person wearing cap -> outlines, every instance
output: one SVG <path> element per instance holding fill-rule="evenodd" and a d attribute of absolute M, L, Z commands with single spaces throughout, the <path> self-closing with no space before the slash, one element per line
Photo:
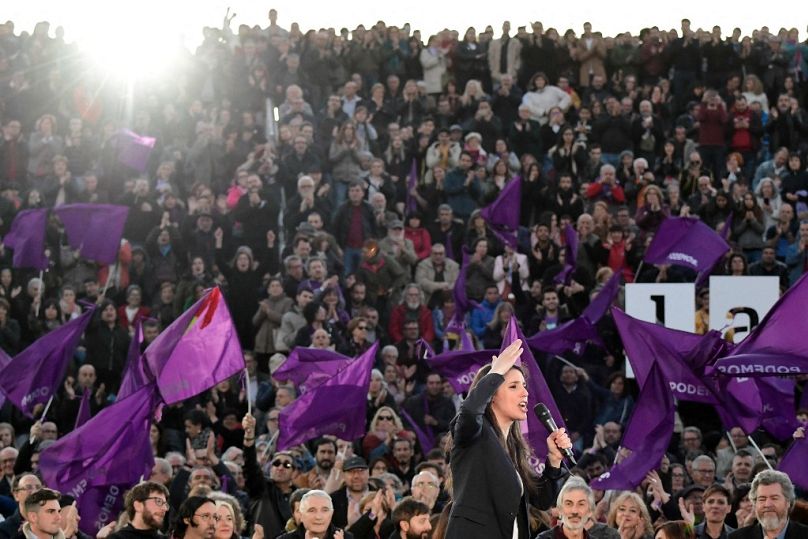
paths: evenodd
<path fill-rule="evenodd" d="M 409 278 L 409 274 L 395 259 L 381 251 L 377 241 L 370 239 L 363 244 L 361 263 L 355 273 L 357 280 L 366 282 L 367 288 L 367 297 L 370 304 L 377 305 L 380 311 L 387 305 L 397 303 L 400 298 L 400 293 Z"/>
<path fill-rule="evenodd" d="M 449 128 L 450 137 L 451 141 L 462 145 L 463 139 L 463 127 L 459 124 L 452 124 Z"/>
<path fill-rule="evenodd" d="M 401 267 L 410 273 L 418 260 L 412 241 L 404 237 L 404 223 L 399 219 L 392 219 L 387 222 L 387 235 L 379 241 L 379 247 L 381 251 L 398 262 Z"/>
<path fill-rule="evenodd" d="M 337 528 L 344 528 L 350 526 L 362 516 L 361 501 L 369 491 L 369 468 L 367 462 L 361 456 L 353 456 L 346 459 L 342 464 L 342 474 L 344 478 L 345 487 L 331 493 L 334 511 L 332 522 Z M 339 462 L 334 466 L 339 466 Z"/>

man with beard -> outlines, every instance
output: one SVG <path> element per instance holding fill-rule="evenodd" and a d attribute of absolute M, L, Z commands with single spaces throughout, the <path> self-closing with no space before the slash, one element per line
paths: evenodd
<path fill-rule="evenodd" d="M 331 499 L 333 503 L 333 524 L 338 528 L 348 527 L 358 520 L 362 514 L 360 507 L 361 501 L 369 491 L 369 470 L 366 462 L 362 457 L 354 456 L 346 459 L 342 465 L 345 487 L 331 493 Z"/>
<path fill-rule="evenodd" d="M 808 526 L 789 520 L 789 515 L 795 504 L 796 497 L 793 484 L 787 474 L 774 470 L 764 470 L 758 474 L 752 482 L 749 497 L 753 503 L 757 523 L 739 529 L 729 534 L 729 539 L 795 539 L 808 537 Z"/>
<path fill-rule="evenodd" d="M 426 342 L 431 343 L 435 340 L 435 334 L 431 310 L 424 304 L 424 295 L 419 285 L 412 283 L 406 286 L 404 290 L 404 294 L 400 304 L 393 308 L 390 316 L 390 320 L 388 328 L 389 335 L 392 342 L 397 342 L 404 338 L 403 331 L 404 322 L 414 320 L 418 322 L 419 326 L 419 334 Z"/>
<path fill-rule="evenodd" d="M 430 510 L 427 505 L 410 497 L 405 497 L 395 507 L 392 513 L 392 520 L 397 530 L 390 537 L 390 539 L 427 539 L 430 535 L 432 529 L 430 521 Z"/>
<path fill-rule="evenodd" d="M 571 477 L 564 485 L 559 492 L 557 500 L 557 506 L 559 513 L 559 524 L 555 527 L 540 534 L 537 539 L 588 539 L 592 537 L 611 539 L 619 539 L 620 535 L 616 530 L 597 523 L 590 525 L 590 521 L 595 507 L 594 496 L 592 491 L 583 479 L 576 477 Z"/>
<path fill-rule="evenodd" d="M 212 539 L 215 533 L 215 529 L 217 510 L 215 503 L 209 498 L 198 496 L 191 496 L 185 500 L 179 508 L 177 518 L 175 522 L 170 537 L 178 539 Z"/>
<path fill-rule="evenodd" d="M 314 443 L 315 454 L 314 454 L 316 465 L 308 473 L 299 475 L 294 481 L 296 487 L 300 488 L 323 489 L 335 462 L 337 450 L 337 446 L 334 440 L 326 438 L 320 438 Z"/>
<path fill-rule="evenodd" d="M 169 508 L 168 501 L 168 490 L 164 485 L 151 481 L 144 481 L 132 488 L 127 494 L 125 500 L 125 509 L 130 521 L 125 527 L 109 535 L 108 539 L 160 539 L 164 536 L 160 532 L 163 526 L 164 520 Z"/>

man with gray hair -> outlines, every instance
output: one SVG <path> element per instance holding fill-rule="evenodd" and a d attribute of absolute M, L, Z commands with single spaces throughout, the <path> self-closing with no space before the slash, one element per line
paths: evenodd
<path fill-rule="evenodd" d="M 302 537 L 308 537 L 349 539 L 353 537 L 350 533 L 339 530 L 332 524 L 332 518 L 334 514 L 334 508 L 330 495 L 322 490 L 310 490 L 301 497 L 298 510 L 300 517 L 302 530 L 294 531 L 278 536 L 278 539 L 294 539 Z"/>
<path fill-rule="evenodd" d="M 729 535 L 729 539 L 802 539 L 808 537 L 808 526 L 789 520 L 789 515 L 795 504 L 796 497 L 793 483 L 785 473 L 773 470 L 764 470 L 757 475 L 752 482 L 749 497 L 753 503 L 757 522 L 752 525 L 736 530 Z"/>
<path fill-rule="evenodd" d="M 595 509 L 595 503 L 593 491 L 581 477 L 571 476 L 560 490 L 557 499 L 556 504 L 559 515 L 559 524 L 555 527 L 540 534 L 537 539 L 620 539 L 619 531 L 602 524 L 595 522 L 592 517 Z"/>

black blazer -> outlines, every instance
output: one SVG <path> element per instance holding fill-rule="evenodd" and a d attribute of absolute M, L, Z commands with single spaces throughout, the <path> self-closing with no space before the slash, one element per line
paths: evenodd
<path fill-rule="evenodd" d="M 538 495 L 526 491 L 523 497 L 517 472 L 508 454 L 499 440 L 493 425 L 484 416 L 485 409 L 499 386 L 504 382 L 504 376 L 494 373 L 488 373 L 463 403 L 453 425 L 454 446 L 451 453 L 451 468 L 453 480 L 455 499 L 450 515 L 445 539 L 497 538 L 512 539 L 514 520 L 518 518 L 520 538 L 531 537 L 527 517 L 527 497 L 540 509 L 550 508 L 555 497 L 553 480 L 564 474 L 559 469 L 546 467 L 544 475 L 538 480 L 539 490 Z"/>
<path fill-rule="evenodd" d="M 738 529 L 729 534 L 728 539 L 764 539 L 763 531 L 759 523 L 753 525 Z M 808 526 L 799 523 L 791 520 L 787 527 L 784 539 L 803 539 L 808 538 Z"/>

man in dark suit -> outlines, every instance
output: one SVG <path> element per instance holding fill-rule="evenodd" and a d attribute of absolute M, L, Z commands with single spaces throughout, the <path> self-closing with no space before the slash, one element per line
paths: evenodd
<path fill-rule="evenodd" d="M 345 528 L 350 526 L 361 517 L 360 504 L 361 500 L 369 491 L 369 472 L 368 465 L 362 457 L 354 456 L 346 459 L 342 467 L 345 478 L 345 487 L 330 494 L 334 510 L 332 522 L 337 528 Z"/>
<path fill-rule="evenodd" d="M 796 497 L 793 484 L 788 476 L 781 472 L 773 470 L 764 470 L 757 475 L 752 482 L 749 498 L 754 502 L 755 515 L 758 523 L 734 531 L 729 535 L 729 539 L 802 539 L 808 537 L 808 526 L 789 520 L 789 515 L 794 506 Z"/>

